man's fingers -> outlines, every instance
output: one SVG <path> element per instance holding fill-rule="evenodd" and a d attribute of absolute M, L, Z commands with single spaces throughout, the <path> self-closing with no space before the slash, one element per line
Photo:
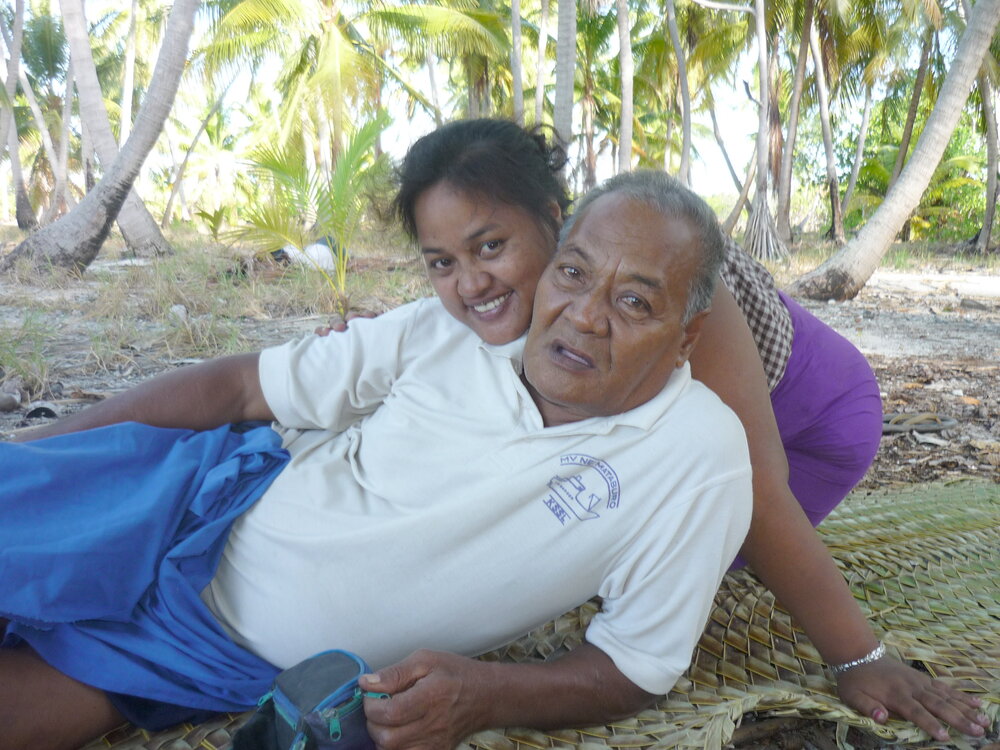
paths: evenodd
<path fill-rule="evenodd" d="M 367 719 L 370 725 L 383 729 L 401 727 L 420 720 L 424 716 L 423 706 L 418 700 L 414 700 L 408 691 L 386 699 L 366 697 L 364 706 Z"/>
<path fill-rule="evenodd" d="M 430 672 L 431 666 L 424 657 L 424 652 L 418 651 L 407 657 L 402 661 L 379 670 L 375 673 L 361 676 L 359 683 L 364 690 L 395 695 L 412 687 L 416 682 L 424 677 Z"/>

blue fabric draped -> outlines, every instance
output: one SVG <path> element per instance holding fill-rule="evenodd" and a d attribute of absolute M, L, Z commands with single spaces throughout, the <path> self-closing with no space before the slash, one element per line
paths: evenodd
<path fill-rule="evenodd" d="M 198 597 L 213 576 L 233 522 L 258 499 L 289 460 L 278 435 L 269 426 L 227 426 L 208 431 L 166 429 L 128 423 L 21 444 L 0 444 L 0 616 L 11 620 L 3 645 L 26 641 L 49 663 L 72 678 L 105 690 L 211 710 L 240 710 L 255 704 L 278 670 L 234 643 Z"/>

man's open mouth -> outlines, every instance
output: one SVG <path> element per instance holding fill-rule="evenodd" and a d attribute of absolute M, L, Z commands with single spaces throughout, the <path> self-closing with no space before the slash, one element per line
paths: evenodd
<path fill-rule="evenodd" d="M 589 356 L 582 352 L 567 346 L 560 342 L 554 342 L 552 349 L 553 353 L 559 362 L 570 369 L 576 369 L 581 370 L 594 368 L 594 362 Z"/>

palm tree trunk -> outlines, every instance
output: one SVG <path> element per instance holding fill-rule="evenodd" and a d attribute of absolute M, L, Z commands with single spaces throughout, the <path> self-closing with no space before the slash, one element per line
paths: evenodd
<path fill-rule="evenodd" d="M 620 131 L 617 158 L 618 173 L 631 170 L 634 109 L 633 89 L 634 63 L 631 39 L 631 22 L 627 0 L 617 0 L 617 20 L 619 44 L 619 60 L 621 84 Z"/>
<path fill-rule="evenodd" d="M 844 211 L 849 210 L 850 203 L 857 181 L 864 155 L 867 133 L 869 128 L 872 105 L 872 87 L 868 85 L 865 92 L 865 100 L 862 117 L 851 173 L 843 202 Z"/>
<path fill-rule="evenodd" d="M 428 48 L 425 52 L 425 64 L 427 68 L 430 88 L 431 100 L 434 112 L 435 123 L 437 127 L 443 126 L 443 121 L 440 104 L 440 99 L 435 75 L 434 62 L 431 50 Z"/>
<path fill-rule="evenodd" d="M 665 4 L 667 25 L 674 50 L 675 59 L 677 64 L 678 81 L 681 97 L 682 121 L 682 142 L 678 179 L 686 186 L 690 184 L 691 121 L 691 101 L 687 77 L 686 56 L 680 40 L 676 19 L 674 0 L 666 0 Z"/>
<path fill-rule="evenodd" d="M 38 225 L 36 216 L 25 187 L 20 157 L 20 146 L 17 125 L 12 108 L 2 107 L 0 111 L 0 135 L 7 145 L 11 166 L 12 182 L 15 201 L 15 217 L 18 227 L 23 231 L 34 231 Z M 15 20 L 12 37 L 7 43 L 11 55 L 8 61 L 7 77 L 5 83 L 5 90 L 9 101 L 13 101 L 13 96 L 18 81 L 20 69 L 20 57 L 23 29 L 24 5 L 23 0 L 17 0 L 15 10 Z"/>
<path fill-rule="evenodd" d="M 767 199 L 768 155 L 769 132 L 768 91 L 769 60 L 765 30 L 765 13 L 764 0 L 755 0 L 753 17 L 758 50 L 759 106 L 757 145 L 757 163 L 756 190 L 744 239 L 744 248 L 756 258 L 766 260 L 784 258 L 789 253 L 777 235 Z"/>
<path fill-rule="evenodd" d="M 19 64 L 14 66 L 17 82 L 21 84 L 21 91 L 31 113 L 31 118 L 35 123 L 35 129 L 42 141 L 42 149 L 45 153 L 45 158 L 51 166 L 55 175 L 57 158 L 55 146 L 52 142 L 52 136 L 46 123 L 33 88 L 22 66 Z M 14 48 L 14 39 L 7 31 L 6 26 L 0 26 L 0 35 L 7 50 L 12 52 Z"/>
<path fill-rule="evenodd" d="M 123 147 L 131 131 L 131 121 L 135 72 L 136 42 L 136 21 L 138 10 L 138 0 L 131 0 L 131 5 L 129 19 L 129 25 L 126 42 L 120 109 L 119 141 L 119 148 Z"/>
<path fill-rule="evenodd" d="M 4 84 L 7 101 L 13 101 L 17 85 L 23 33 L 24 4 L 23 0 L 16 0 L 15 7 L 14 24 L 10 41 L 5 41 L 7 47 L 10 54 L 7 67 L 7 74 Z M 0 144 L 9 144 L 8 136 L 9 128 L 16 127 L 13 116 L 13 108 L 0 107 Z M 6 40 L 6 33 L 3 38 Z"/>
<path fill-rule="evenodd" d="M 554 127 L 559 137 L 567 144 L 572 140 L 573 106 L 575 75 L 577 22 L 577 8 L 575 0 L 558 0 L 557 56 L 556 67 L 556 81 L 554 105 Z"/>
<path fill-rule="evenodd" d="M 184 67 L 199 0 L 176 0 L 171 10 L 162 44 L 147 94 L 136 119 L 132 134 L 123 149 L 110 165 L 101 181 L 72 212 L 30 236 L 10 253 L 0 265 L 0 271 L 9 269 L 22 258 L 28 259 L 38 270 L 52 267 L 82 270 L 96 257 L 146 158 L 156 141 L 172 106 Z"/>
<path fill-rule="evenodd" d="M 330 39 L 330 49 L 332 53 L 332 76 L 333 90 L 330 97 L 332 114 L 329 119 L 332 123 L 332 151 L 331 166 L 339 156 L 345 143 L 344 133 L 346 120 L 344 108 L 344 98 L 341 65 L 341 45 L 343 38 L 339 30 L 335 27 L 329 35 Z M 337 22 L 330 20 L 330 24 L 335 26 Z M 327 119 L 324 115 L 323 120 Z"/>
<path fill-rule="evenodd" d="M 105 169 L 110 169 L 118 154 L 118 150 L 105 107 L 88 37 L 88 26 L 84 13 L 83 0 L 60 0 L 64 27 L 71 55 L 74 59 L 74 67 L 81 119 L 88 131 L 97 153 Z M 169 254 L 172 250 L 154 220 L 134 190 L 130 190 L 123 205 L 116 212 L 117 220 L 123 236 L 130 250 L 136 255 Z"/>
<path fill-rule="evenodd" d="M 521 6 L 520 0 L 511 0 L 512 47 L 511 52 L 511 70 L 513 94 L 513 111 L 514 121 L 521 125 L 524 125 L 524 95 L 523 84 Z"/>
<path fill-rule="evenodd" d="M 317 133 L 318 173 L 328 182 L 332 174 L 334 154 L 332 148 L 332 134 L 330 118 L 327 114 L 322 99 L 317 99 L 315 103 L 315 110 Z"/>
<path fill-rule="evenodd" d="M 673 118 L 668 116 L 664 129 L 664 144 L 663 169 L 668 173 L 673 173 L 672 166 L 672 146 L 673 132 L 675 125 Z"/>
<path fill-rule="evenodd" d="M 713 134 L 721 152 L 735 186 L 738 191 L 742 191 L 743 186 L 732 163 L 719 128 L 714 105 L 714 102 L 710 98 L 708 108 L 713 128 Z"/>
<path fill-rule="evenodd" d="M 92 140 L 89 134 L 89 130 L 85 123 L 81 123 L 81 158 L 84 180 L 84 193 L 88 192 L 95 186 L 96 182 L 94 175 L 94 150 Z"/>
<path fill-rule="evenodd" d="M 66 92 L 62 104 L 60 141 L 57 157 L 57 163 L 53 165 L 53 171 L 55 178 L 55 183 L 50 204 L 43 218 L 43 223 L 49 223 L 62 213 L 70 209 L 75 203 L 72 198 L 68 183 L 68 155 L 70 120 L 72 113 L 73 74 L 71 61 L 69 61 L 66 76 Z"/>
<path fill-rule="evenodd" d="M 984 217 L 982 227 L 976 237 L 975 250 L 982 255 L 988 252 L 996 213 L 998 182 L 998 162 L 1000 158 L 998 154 L 998 129 L 995 109 L 993 105 L 993 89 L 988 76 L 981 71 L 978 79 L 986 126 L 987 166 L 987 181 Z"/>
<path fill-rule="evenodd" d="M 38 226 L 37 218 L 25 186 L 20 158 L 20 146 L 16 124 L 12 118 L 12 125 L 8 131 L 8 147 L 11 166 L 12 178 L 15 197 L 15 217 L 18 228 L 27 232 L 34 231 Z"/>
<path fill-rule="evenodd" d="M 193 137 L 189 146 L 180 164 L 175 171 L 172 177 L 172 189 L 161 222 L 161 227 L 166 227 L 169 223 L 172 211 L 172 205 L 182 188 L 183 182 L 183 174 L 200 137 L 205 131 L 209 122 L 222 106 L 226 95 L 235 78 L 226 87 L 216 100 L 208 114 L 202 121 L 198 130 Z"/>
<path fill-rule="evenodd" d="M 731 236 L 742 211 L 746 206 L 750 189 L 753 184 L 757 166 L 756 155 L 756 145 L 754 153 L 748 167 L 746 178 L 741 186 L 739 195 L 730 213 L 727 217 L 722 226 L 724 232 L 727 236 Z M 748 222 L 749 220 L 749 210 L 748 212 Z"/>
<path fill-rule="evenodd" d="M 588 77 L 581 101 L 582 119 L 582 137 L 585 151 L 584 162 L 584 175 L 583 188 L 585 192 L 591 190 L 597 184 L 596 171 L 596 152 L 594 147 L 595 133 L 595 114 L 596 104 L 593 89 L 592 79 Z"/>
<path fill-rule="evenodd" d="M 43 113 L 23 68 L 19 67 L 18 78 L 21 85 L 21 90 L 29 107 L 35 126 L 41 140 L 44 154 L 46 159 L 49 163 L 54 175 L 58 166 L 58 156 Z"/>
<path fill-rule="evenodd" d="M 918 203 L 940 160 L 962 112 L 972 84 L 978 74 L 1000 17 L 1000 0 L 979 0 L 973 8 L 953 62 L 941 87 L 938 99 L 917 142 L 911 158 L 877 210 L 855 238 L 820 267 L 798 279 L 791 287 L 791 293 L 814 299 L 848 299 L 856 296 L 878 265 L 903 223 Z"/>
<path fill-rule="evenodd" d="M 789 104 L 788 124 L 783 147 L 777 190 L 776 215 L 776 230 L 779 237 L 785 244 L 793 240 L 790 222 L 790 208 L 792 171 L 801 97 L 804 83 L 810 36 L 808 30 L 812 28 L 814 0 L 805 0 L 798 53 L 792 91 Z"/>
<path fill-rule="evenodd" d="M 929 57 L 933 40 L 933 28 L 928 24 L 923 41 L 920 61 L 904 127 L 900 140 L 897 156 L 889 182 L 890 188 L 898 177 L 904 165 L 918 111 L 923 88 L 929 64 Z"/>
<path fill-rule="evenodd" d="M 536 57 L 536 83 L 534 105 L 535 103 L 535 124 L 539 124 L 543 121 L 544 109 L 546 70 L 546 53 L 548 38 L 548 24 L 550 12 L 550 0 L 540 0 L 540 18 L 538 28 L 538 41 Z"/>
<path fill-rule="evenodd" d="M 982 255 L 988 252 L 996 210 L 998 174 L 998 132 L 992 85 L 985 70 L 980 70 L 977 81 L 986 129 L 987 165 L 987 184 L 985 194 L 985 207 L 982 227 L 972 242 L 975 251 Z M 969 18 L 971 11 L 969 0 L 962 0 L 962 7 L 965 18 Z"/>
<path fill-rule="evenodd" d="M 810 37 L 810 45 L 813 59 L 820 112 L 821 125 L 826 159 L 826 171 L 831 211 L 831 225 L 826 236 L 841 246 L 845 241 L 838 178 L 834 152 L 831 122 L 828 99 L 828 91 L 825 76 L 824 65 L 815 28 L 809 29 Z"/>

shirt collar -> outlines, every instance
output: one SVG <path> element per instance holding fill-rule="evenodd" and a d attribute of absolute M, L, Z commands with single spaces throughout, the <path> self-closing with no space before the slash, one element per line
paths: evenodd
<path fill-rule="evenodd" d="M 686 363 L 674 371 L 663 389 L 651 399 L 635 408 L 621 414 L 599 417 L 594 417 L 556 427 L 545 428 L 546 432 L 553 431 L 594 434 L 605 434 L 618 426 L 629 426 L 644 430 L 650 430 L 656 422 L 660 420 L 681 393 L 686 390 L 691 380 L 690 365 Z M 500 345 L 493 345 L 480 341 L 478 347 L 489 355 L 502 359 L 509 360 L 513 375 L 519 380 L 523 371 L 523 355 L 526 338 L 526 334 L 512 342 Z"/>

